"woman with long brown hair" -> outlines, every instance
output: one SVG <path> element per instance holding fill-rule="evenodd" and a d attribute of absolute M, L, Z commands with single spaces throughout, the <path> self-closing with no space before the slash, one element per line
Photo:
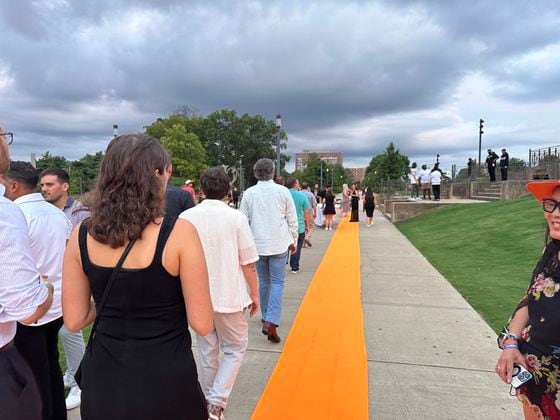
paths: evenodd
<path fill-rule="evenodd" d="M 64 259 L 62 297 L 65 326 L 71 331 L 78 331 L 98 318 L 81 366 L 82 419 L 141 419 L 154 418 L 177 419 L 207 419 L 207 407 L 197 379 L 197 372 L 192 353 L 188 323 L 197 334 L 205 335 L 211 330 L 213 313 L 209 290 L 207 270 L 203 250 L 196 230 L 189 221 L 163 217 L 165 187 L 170 176 L 170 157 L 157 140 L 145 134 L 119 136 L 110 142 L 103 160 L 90 208 L 92 216 L 75 229 L 69 241 Z"/>

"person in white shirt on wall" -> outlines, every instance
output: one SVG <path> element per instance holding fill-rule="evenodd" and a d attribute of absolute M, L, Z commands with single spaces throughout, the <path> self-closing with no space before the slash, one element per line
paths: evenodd
<path fill-rule="evenodd" d="M 40 177 L 41 193 L 46 201 L 63 211 L 74 227 L 90 216 L 90 212 L 86 208 L 81 202 L 75 199 L 69 194 L 70 186 L 70 178 L 67 172 L 60 168 L 48 168 L 41 172 Z M 76 382 L 74 376 L 83 357 L 85 350 L 85 344 L 82 331 L 72 333 L 64 325 L 60 328 L 59 332 L 67 362 L 67 369 L 63 376 L 65 388 L 70 389 L 66 399 L 66 406 L 68 410 L 78 407 L 81 402 L 81 391 Z"/>
<path fill-rule="evenodd" d="M 31 255 L 27 234 L 27 226 L 24 215 L 18 207 L 4 196 L 5 186 L 0 183 L 0 259 L 2 263 L 0 267 L 0 418 L 14 420 L 38 420 L 43 418 L 41 396 L 33 373 L 25 360 L 13 344 L 18 321 L 25 324 L 33 324 L 46 314 L 52 304 L 54 288 L 50 282 L 42 280 Z M 9 168 L 9 158 L 7 141 L 4 128 L 0 126 L 0 174 L 4 174 Z"/>
<path fill-rule="evenodd" d="M 246 190 L 241 202 L 240 211 L 247 216 L 255 241 L 259 257 L 257 264 L 261 310 L 263 324 L 262 333 L 267 335 L 269 342 L 278 343 L 282 340 L 277 331 L 281 318 L 283 289 L 285 278 L 285 268 L 289 253 L 295 253 L 298 236 L 298 222 L 295 205 L 289 190 L 273 181 L 274 167 L 274 161 L 263 157 L 254 164 L 254 174 L 259 183 Z"/>
<path fill-rule="evenodd" d="M 214 312 L 213 330 L 205 336 L 197 335 L 197 341 L 201 364 L 200 375 L 200 382 L 208 404 L 209 420 L 221 420 L 243 359 L 248 343 L 248 324 L 243 312 L 249 307 L 251 317 L 256 313 L 259 305 L 257 273 L 255 263 L 258 259 L 257 249 L 246 217 L 240 212 L 228 206 L 224 201 L 230 190 L 230 181 L 222 166 L 209 169 L 200 179 L 201 188 L 207 198 L 202 203 L 181 213 L 179 217 L 190 221 L 197 230 L 204 250 L 208 272 L 210 289 Z M 220 362 L 220 348 L 223 352 L 223 357 Z"/>
<path fill-rule="evenodd" d="M 436 163 L 430 173 L 429 176 L 430 183 L 432 187 L 435 202 L 436 201 L 440 201 L 441 186 L 442 174 L 441 170 L 439 168 L 439 164 Z"/>
<path fill-rule="evenodd" d="M 430 172 L 427 168 L 427 165 L 422 165 L 422 171 L 417 175 L 420 179 L 422 191 L 423 198 L 425 201 L 426 197 L 426 193 L 428 195 L 428 199 L 431 200 L 431 191 L 430 176 Z"/>
<path fill-rule="evenodd" d="M 54 296 L 53 303 L 48 312 L 31 326 L 19 325 L 14 342 L 16 347 L 24 357 L 34 373 L 43 401 L 43 414 L 45 419 L 66 419 L 65 396 L 62 375 L 59 364 L 58 341 L 58 332 L 63 324 L 61 302 L 61 283 L 62 263 L 66 244 L 73 227 L 62 211 L 46 202 L 41 194 L 36 192 L 39 176 L 37 171 L 30 163 L 14 161 L 7 172 L 0 176 L 0 182 L 5 186 L 5 196 L 14 202 L 23 212 L 27 223 L 29 243 L 33 259 L 40 273 L 47 276 L 54 287 Z"/>

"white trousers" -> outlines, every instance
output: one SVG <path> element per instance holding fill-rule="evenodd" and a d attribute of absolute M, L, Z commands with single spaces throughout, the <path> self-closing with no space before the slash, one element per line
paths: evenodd
<path fill-rule="evenodd" d="M 225 408 L 244 357 L 248 342 L 248 325 L 243 312 L 223 313 L 214 312 L 214 328 L 207 336 L 196 335 L 200 362 L 199 380 L 208 403 Z M 221 361 L 219 357 L 221 348 L 224 355 Z"/>

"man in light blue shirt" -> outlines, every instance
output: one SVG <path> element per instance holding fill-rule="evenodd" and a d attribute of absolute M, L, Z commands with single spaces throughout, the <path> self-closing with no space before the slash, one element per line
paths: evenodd
<path fill-rule="evenodd" d="M 310 214 L 311 210 L 311 206 L 307 197 L 303 193 L 299 191 L 300 187 L 299 181 L 294 177 L 288 179 L 286 186 L 288 187 L 294 201 L 298 220 L 298 237 L 296 250 L 297 251 L 290 256 L 290 262 L 291 272 L 295 274 L 299 273 L 300 269 L 299 265 L 301 253 L 301 249 L 303 245 L 306 234 L 311 230 L 311 219 Z"/>

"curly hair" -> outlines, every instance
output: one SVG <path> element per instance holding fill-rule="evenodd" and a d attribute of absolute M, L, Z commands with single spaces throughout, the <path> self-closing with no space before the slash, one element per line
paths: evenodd
<path fill-rule="evenodd" d="M 102 162 L 96 186 L 91 196 L 91 217 L 88 222 L 88 233 L 96 240 L 115 248 L 122 246 L 129 240 L 139 239 L 146 226 L 157 218 L 163 216 L 165 187 L 164 181 L 156 176 L 155 170 L 162 174 L 170 163 L 170 155 L 161 145 L 158 140 L 145 134 L 128 134 L 116 137 L 109 144 Z"/>

